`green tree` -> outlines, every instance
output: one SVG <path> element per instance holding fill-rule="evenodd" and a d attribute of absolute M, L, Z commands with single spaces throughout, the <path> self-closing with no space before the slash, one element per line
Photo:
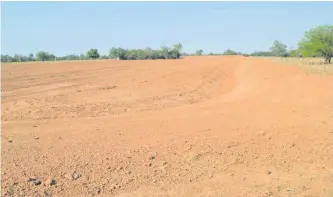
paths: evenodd
<path fill-rule="evenodd" d="M 48 53 L 44 51 L 40 51 L 36 53 L 36 56 L 37 60 L 42 61 L 43 61 L 43 62 L 48 60 L 49 58 L 49 53 Z"/>
<path fill-rule="evenodd" d="M 148 54 L 146 50 L 138 49 L 136 51 L 135 49 L 134 55 L 135 53 L 135 58 L 141 60 L 148 59 L 149 54 Z"/>
<path fill-rule="evenodd" d="M 143 50 L 146 57 L 144 58 L 149 59 L 155 59 L 153 58 L 154 50 L 148 47 L 147 48 Z"/>
<path fill-rule="evenodd" d="M 125 59 L 130 60 L 134 60 L 141 59 L 143 58 L 142 55 L 139 59 L 138 54 L 139 53 L 138 50 L 134 49 L 130 49 L 132 50 L 128 50 L 125 55 Z"/>
<path fill-rule="evenodd" d="M 152 53 L 151 58 L 154 60 L 159 58 L 159 51 L 157 50 L 153 50 Z"/>
<path fill-rule="evenodd" d="M 178 44 L 174 44 L 172 50 L 170 51 L 170 55 L 172 59 L 176 59 L 180 58 L 181 54 L 182 47 L 183 47 L 181 43 L 176 43 Z"/>
<path fill-rule="evenodd" d="M 304 38 L 300 41 L 299 46 L 299 50 L 304 57 L 316 56 L 318 53 L 322 55 L 325 59 L 325 63 L 329 64 L 330 62 L 331 64 L 331 59 L 333 56 L 333 25 L 322 25 L 305 32 Z"/>
<path fill-rule="evenodd" d="M 126 50 L 122 48 L 119 48 L 117 49 L 118 53 L 118 58 L 121 60 L 126 60 L 126 58 L 128 50 Z"/>
<path fill-rule="evenodd" d="M 287 46 L 281 42 L 276 40 L 273 43 L 272 48 L 271 46 L 270 50 L 274 56 L 285 56 L 286 53 L 287 55 Z"/>
<path fill-rule="evenodd" d="M 224 55 L 238 55 L 238 53 L 232 50 L 228 49 L 224 52 Z"/>
<path fill-rule="evenodd" d="M 178 44 L 174 44 L 173 47 L 173 48 L 179 52 L 181 52 L 181 51 L 183 47 L 181 43 L 176 43 Z"/>
<path fill-rule="evenodd" d="M 169 47 L 165 46 L 162 46 L 160 52 L 160 58 L 163 59 L 169 59 L 169 49 L 170 51 Z"/>
<path fill-rule="evenodd" d="M 91 49 L 86 53 L 86 56 L 90 59 L 96 59 L 100 57 L 99 52 L 98 54 L 98 49 L 93 49 L 95 48 Z"/>
<path fill-rule="evenodd" d="M 197 50 L 195 53 L 196 56 L 201 56 L 203 54 L 203 50 L 199 49 L 201 50 Z"/>
<path fill-rule="evenodd" d="M 109 54 L 109 58 L 111 59 L 115 59 L 119 58 L 119 54 L 118 49 L 113 47 L 113 48 L 110 49 Z"/>

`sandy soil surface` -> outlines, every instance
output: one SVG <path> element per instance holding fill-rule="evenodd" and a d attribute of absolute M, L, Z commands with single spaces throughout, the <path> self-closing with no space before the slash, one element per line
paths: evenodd
<path fill-rule="evenodd" d="M 328 197 L 333 195 L 333 137 L 333 75 L 307 74 L 295 66 L 282 66 L 267 60 L 253 59 L 249 57 L 189 57 L 179 60 L 133 61 L 98 61 L 14 64 L 2 64 L 2 172 L 1 196 L 103 196 L 136 197 L 176 196 L 187 197 L 215 197 L 236 196 L 253 197 L 280 196 Z"/>

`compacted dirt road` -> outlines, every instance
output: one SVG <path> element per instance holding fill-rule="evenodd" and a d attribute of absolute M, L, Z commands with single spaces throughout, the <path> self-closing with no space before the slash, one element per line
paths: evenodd
<path fill-rule="evenodd" d="M 295 66 L 279 65 L 270 61 L 236 56 L 226 57 L 189 57 L 179 60 L 133 61 L 93 61 L 21 64 L 2 64 L 2 155 L 1 160 L 2 196 L 98 196 L 143 197 L 177 196 L 186 197 L 217 197 L 233 196 L 255 197 L 278 196 L 331 197 L 333 188 L 333 108 L 332 75 L 307 74 Z"/>

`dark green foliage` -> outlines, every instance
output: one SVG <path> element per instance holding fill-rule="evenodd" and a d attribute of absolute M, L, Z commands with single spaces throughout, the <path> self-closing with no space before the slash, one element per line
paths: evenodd
<path fill-rule="evenodd" d="M 48 53 L 43 51 L 40 51 L 36 53 L 36 56 L 37 60 L 42 61 L 48 60 L 49 58 L 49 54 Z"/>
<path fill-rule="evenodd" d="M 109 52 L 109 57 L 110 59 L 129 60 L 144 60 L 151 59 L 149 60 L 160 59 L 177 59 L 181 57 L 181 52 L 182 46 L 180 43 L 173 45 L 173 49 L 166 46 L 161 47 L 160 49 L 154 50 L 150 48 L 142 49 L 131 49 L 129 50 L 121 48 L 111 48 Z"/>
<path fill-rule="evenodd" d="M 36 53 L 36 57 L 38 61 L 44 61 L 42 62 L 46 61 L 50 61 L 55 60 L 55 56 L 54 55 L 44 51 L 40 51 Z"/>
<path fill-rule="evenodd" d="M 90 59 L 98 59 L 100 56 L 98 52 L 98 49 L 90 49 L 86 54 L 86 56 Z"/>

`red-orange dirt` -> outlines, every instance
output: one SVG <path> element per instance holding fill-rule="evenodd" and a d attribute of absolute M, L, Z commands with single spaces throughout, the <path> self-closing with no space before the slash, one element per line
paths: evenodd
<path fill-rule="evenodd" d="M 332 75 L 307 74 L 295 66 L 284 66 L 270 61 L 236 56 L 226 57 L 190 57 L 179 60 L 124 61 L 93 61 L 21 64 L 2 64 L 2 155 L 1 160 L 2 196 L 95 196 L 148 197 L 165 196 L 196 197 L 237 196 L 252 197 L 281 196 L 324 197 L 332 196 L 333 176 L 333 149 L 332 145 L 333 109 Z"/>

